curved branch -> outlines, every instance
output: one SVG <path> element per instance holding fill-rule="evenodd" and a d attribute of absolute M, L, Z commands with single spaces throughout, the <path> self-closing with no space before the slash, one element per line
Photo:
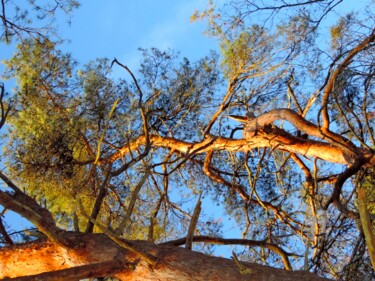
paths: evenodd
<path fill-rule="evenodd" d="M 345 182 L 347 180 L 352 176 L 358 172 L 367 162 L 365 159 L 359 158 L 342 173 L 337 177 L 337 180 L 334 186 L 334 189 L 332 194 L 330 198 L 323 207 L 324 210 L 328 209 L 329 205 L 333 202 L 338 208 L 341 211 L 347 216 L 357 218 L 357 216 L 348 211 L 342 204 L 340 201 L 340 196 L 343 185 Z"/>
<path fill-rule="evenodd" d="M 245 126 L 244 133 L 244 137 L 246 138 L 253 135 L 255 131 L 259 130 L 261 128 L 271 124 L 276 121 L 281 120 L 287 121 L 297 128 L 297 130 L 304 132 L 309 135 L 318 138 L 322 140 L 326 140 L 334 145 L 336 145 L 348 151 L 348 153 L 351 153 L 350 149 L 355 151 L 356 149 L 355 145 L 353 144 L 347 139 L 339 135 L 332 132 L 328 132 L 322 133 L 319 127 L 304 118 L 292 110 L 287 108 L 278 109 L 272 110 L 256 118 L 247 120 Z"/>
<path fill-rule="evenodd" d="M 369 44 L 375 41 L 375 30 L 373 30 L 371 34 L 362 41 L 362 42 L 352 49 L 344 59 L 337 67 L 330 77 L 326 86 L 324 90 L 322 102 L 322 112 L 323 122 L 322 129 L 325 133 L 329 131 L 329 126 L 330 122 L 328 112 L 328 103 L 329 97 L 333 89 L 336 79 L 343 69 L 349 65 L 354 57 L 359 53 L 367 48 Z"/>
<path fill-rule="evenodd" d="M 145 151 L 148 151 L 150 143 L 149 142 L 149 137 L 148 139 L 149 133 L 148 124 L 146 115 L 145 110 L 142 103 L 143 97 L 143 93 L 139 85 L 138 81 L 132 71 L 125 65 L 121 63 L 120 63 L 116 58 L 112 61 L 111 66 L 115 63 L 126 70 L 131 76 L 136 87 L 139 93 L 138 105 L 142 119 L 143 123 L 143 132 L 145 136 L 146 143 L 145 144 Z"/>
<path fill-rule="evenodd" d="M 211 171 L 210 166 L 214 151 L 212 150 L 207 153 L 204 163 L 203 170 L 203 171 L 208 177 L 217 182 L 224 185 L 229 187 L 235 190 L 241 197 L 246 202 L 250 200 L 250 196 L 247 193 L 243 187 L 235 184 L 233 184 L 227 181 L 220 176 L 216 174 Z"/>
<path fill-rule="evenodd" d="M 284 265 L 285 269 L 292 270 L 292 267 L 289 260 L 288 256 L 298 256 L 298 255 L 287 252 L 280 247 L 275 244 L 264 241 L 251 240 L 245 239 L 228 239 L 209 236 L 193 236 L 192 238 L 194 243 L 201 242 L 219 245 L 240 245 L 252 247 L 259 247 L 266 248 L 272 251 L 277 254 L 282 258 Z M 169 241 L 159 244 L 162 245 L 167 245 L 180 246 L 186 243 L 186 237 L 178 239 Z"/>
<path fill-rule="evenodd" d="M 205 136 L 209 134 L 212 127 L 221 113 L 229 106 L 231 99 L 235 90 L 236 85 L 239 79 L 235 78 L 228 84 L 227 92 L 220 106 L 220 107 L 211 119 L 205 130 L 204 135 Z"/>

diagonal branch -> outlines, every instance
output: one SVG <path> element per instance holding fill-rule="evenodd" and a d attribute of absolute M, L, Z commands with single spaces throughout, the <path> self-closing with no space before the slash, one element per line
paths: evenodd
<path fill-rule="evenodd" d="M 3 237 L 6 244 L 10 246 L 15 244 L 14 243 L 13 241 L 6 230 L 2 219 L 0 215 L 0 233 Z"/>
<path fill-rule="evenodd" d="M 109 184 L 111 177 L 111 171 L 112 165 L 110 165 L 107 171 L 106 177 L 105 178 L 99 189 L 99 193 L 94 204 L 90 217 L 96 220 L 98 215 L 99 215 L 101 205 L 105 197 L 108 184 Z M 94 224 L 90 221 L 89 221 L 85 231 L 85 233 L 92 233 L 94 228 Z"/>
<path fill-rule="evenodd" d="M 201 194 L 200 194 L 191 219 L 189 227 L 188 232 L 185 243 L 186 243 L 185 249 L 192 249 L 192 245 L 194 234 L 199 217 L 201 210 Z"/>
<path fill-rule="evenodd" d="M 221 113 L 229 106 L 231 100 L 237 84 L 238 80 L 239 79 L 235 78 L 228 84 L 227 92 L 223 99 L 223 100 L 219 108 L 212 118 L 211 119 L 205 130 L 204 135 L 205 136 L 206 136 L 211 133 L 210 132 L 212 128 L 212 127 Z"/>
<path fill-rule="evenodd" d="M 344 184 L 349 178 L 355 174 L 362 168 L 365 163 L 366 165 L 366 160 L 364 159 L 359 158 L 342 173 L 337 177 L 337 180 L 334 186 L 334 189 L 330 198 L 323 207 L 323 209 L 327 210 L 330 204 L 333 203 L 337 206 L 339 207 L 343 207 L 340 201 L 340 196 L 342 188 Z M 349 215 L 348 211 L 343 210 L 345 211 L 343 212 L 347 214 L 345 215 Z"/>
<path fill-rule="evenodd" d="M 6 208 L 11 210 L 17 213 L 27 219 L 37 227 L 39 231 L 46 235 L 48 239 L 55 243 L 62 245 L 68 246 L 69 244 L 66 240 L 62 235 L 65 231 L 58 228 L 52 215 L 47 209 L 41 207 L 35 200 L 24 193 L 9 179 L 2 173 L 0 171 L 0 176 L 6 184 L 16 191 L 13 195 L 7 192 L 0 191 L 0 204 Z"/>

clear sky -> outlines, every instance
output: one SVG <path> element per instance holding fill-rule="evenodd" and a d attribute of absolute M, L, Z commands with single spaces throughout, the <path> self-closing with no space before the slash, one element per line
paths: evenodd
<path fill-rule="evenodd" d="M 138 47 L 145 48 L 155 47 L 163 50 L 170 48 L 180 51 L 181 55 L 193 60 L 201 58 L 217 46 L 215 40 L 203 34 L 206 26 L 203 22 L 191 23 L 189 19 L 196 9 L 203 9 L 207 4 L 208 0 L 157 0 L 113 0 L 109 1 L 97 0 L 83 0 L 80 8 L 73 13 L 72 22 L 70 27 L 63 23 L 59 23 L 63 29 L 62 38 L 70 39 L 71 43 L 66 45 L 66 49 L 72 53 L 74 57 L 82 63 L 86 62 L 97 57 L 106 57 L 111 58 L 115 57 L 132 68 L 136 67 L 139 60 Z"/>
<path fill-rule="evenodd" d="M 111 59 L 115 57 L 135 71 L 140 58 L 138 48 L 146 48 L 155 47 L 163 50 L 170 49 L 178 50 L 182 56 L 194 61 L 208 54 L 209 50 L 217 48 L 217 42 L 204 34 L 206 26 L 203 22 L 190 23 L 190 16 L 197 10 L 201 10 L 207 5 L 208 0 L 115 0 L 108 1 L 100 0 L 82 0 L 80 8 L 73 11 L 70 25 L 66 23 L 67 19 L 64 15 L 59 15 L 56 23 L 58 27 L 58 36 L 69 41 L 62 47 L 66 51 L 72 53 L 73 58 L 84 64 L 98 57 L 106 57 Z M 14 53 L 14 46 L 6 46 L 0 43 L 0 59 L 8 58 Z"/>

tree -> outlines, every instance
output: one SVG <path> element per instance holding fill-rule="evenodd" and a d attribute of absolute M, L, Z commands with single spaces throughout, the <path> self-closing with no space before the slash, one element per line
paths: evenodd
<path fill-rule="evenodd" d="M 10 103 L 1 87 L 1 125 L 9 138 L 5 148 L 6 167 L 0 176 L 5 185 L 0 191 L 0 205 L 27 218 L 37 228 L 13 234 L 0 219 L 0 241 L 4 247 L 0 251 L 0 278 L 60 280 L 75 280 L 87 278 L 115 278 L 122 280 L 310 280 L 333 278 L 348 280 L 371 280 L 374 276 L 373 184 L 375 160 L 374 114 L 375 110 L 373 81 L 375 29 L 371 14 L 350 14 L 334 19 L 335 9 L 344 1 L 262 1 L 249 1 L 233 0 L 222 9 L 211 3 L 206 10 L 193 15 L 193 19 L 208 20 L 210 34 L 219 40 L 221 55 L 212 53 L 194 63 L 172 51 L 141 50 L 143 57 L 137 74 L 118 60 L 98 59 L 81 67 L 50 38 L 36 33 L 21 41 L 13 58 L 5 62 L 8 68 L 5 78 L 17 78 L 17 90 Z M 235 221 L 243 237 L 224 238 L 223 222 L 207 215 L 207 204 L 217 204 Z M 233 245 L 232 261 L 191 251 L 191 249 L 214 255 L 213 245 Z M 111 72 L 114 67 L 124 70 L 124 78 L 114 78 Z M 3 24 L 5 32 L 9 25 Z"/>

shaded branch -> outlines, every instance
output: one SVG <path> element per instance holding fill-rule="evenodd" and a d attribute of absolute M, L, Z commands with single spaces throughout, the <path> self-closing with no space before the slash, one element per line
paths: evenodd
<path fill-rule="evenodd" d="M 148 168 L 145 172 L 143 176 L 134 189 L 132 193 L 130 201 L 125 215 L 123 219 L 116 230 L 115 229 L 115 234 L 120 235 L 122 235 L 133 212 L 134 207 L 140 191 L 142 187 L 146 181 L 150 173 L 150 169 Z"/>
<path fill-rule="evenodd" d="M 13 241 L 7 232 L 3 223 L 3 221 L 0 215 L 0 233 L 3 237 L 6 244 L 10 246 L 13 245 L 14 245 L 14 242 Z"/>
<path fill-rule="evenodd" d="M 6 119 L 9 113 L 11 108 L 11 104 L 8 105 L 6 109 L 4 103 L 5 89 L 5 88 L 3 83 L 1 83 L 0 86 L 0 100 L 1 116 L 0 125 L 0 129 L 4 126 Z"/>
<path fill-rule="evenodd" d="M 276 253 L 282 258 L 284 265 L 287 270 L 292 270 L 292 268 L 288 257 L 291 256 L 295 257 L 300 256 L 295 254 L 287 252 L 280 247 L 275 244 L 264 241 L 251 240 L 243 239 L 228 239 L 209 236 L 193 236 L 192 241 L 196 243 L 201 242 L 213 244 L 218 245 L 239 245 L 253 247 L 261 247 L 266 248 Z M 180 246 L 185 244 L 187 237 L 169 241 L 159 244 L 160 245 L 167 245 Z"/>
<path fill-rule="evenodd" d="M 327 210 L 330 204 L 333 203 L 343 211 L 347 216 L 351 214 L 345 209 L 342 208 L 345 207 L 341 204 L 340 200 L 340 196 L 342 188 L 345 182 L 352 176 L 358 172 L 367 161 L 365 159 L 359 158 L 342 173 L 338 175 L 337 180 L 334 185 L 334 189 L 330 198 L 323 207 L 323 209 Z"/>
<path fill-rule="evenodd" d="M 221 113 L 229 106 L 231 99 L 235 90 L 236 85 L 238 81 L 237 79 L 233 79 L 228 85 L 227 92 L 223 99 L 223 100 L 219 108 L 215 113 L 211 119 L 204 132 L 204 136 L 206 136 L 211 133 L 210 132 L 212 127 Z"/>
<path fill-rule="evenodd" d="M 0 191 L 0 204 L 6 208 L 11 210 L 17 213 L 28 220 L 36 226 L 38 230 L 47 236 L 49 240 L 62 245 L 68 246 L 70 244 L 61 236 L 65 231 L 58 228 L 52 215 L 47 209 L 41 207 L 35 200 L 24 193 L 8 178 L 4 174 L 0 172 L 0 178 L 10 187 L 15 190 L 14 194 L 7 193 L 9 192 Z"/>
<path fill-rule="evenodd" d="M 101 205 L 104 199 L 106 194 L 106 190 L 109 182 L 111 178 L 111 169 L 112 165 L 108 168 L 106 176 L 104 180 L 99 189 L 99 193 L 95 201 L 90 217 L 96 220 L 100 210 Z M 92 233 L 94 228 L 94 224 L 90 221 L 89 220 L 87 227 L 85 231 L 85 233 Z"/>
<path fill-rule="evenodd" d="M 126 249 L 136 254 L 141 258 L 145 260 L 149 265 L 154 266 L 157 264 L 158 258 L 144 251 L 129 241 L 121 238 L 111 231 L 104 225 L 90 217 L 85 213 L 82 205 L 79 201 L 80 206 L 80 210 L 81 214 L 89 220 L 97 227 L 109 238 L 117 244 L 125 249 Z"/>

